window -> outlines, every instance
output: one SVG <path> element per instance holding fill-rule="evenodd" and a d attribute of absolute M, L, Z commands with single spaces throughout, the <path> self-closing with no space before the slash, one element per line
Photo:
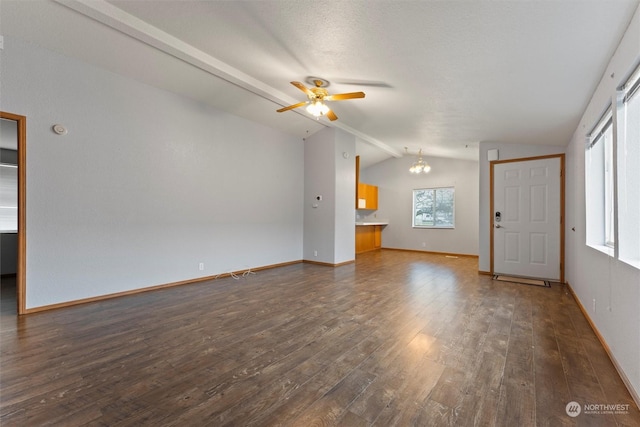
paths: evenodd
<path fill-rule="evenodd" d="M 613 132 L 610 120 L 608 126 L 600 139 L 603 145 L 604 151 L 604 169 L 603 173 L 604 185 L 604 218 L 605 229 L 604 231 L 605 245 L 611 248 L 615 246 L 614 217 L 614 186 L 613 151 Z"/>
<path fill-rule="evenodd" d="M 640 66 L 619 90 L 615 107 L 610 107 L 598 122 L 589 135 L 585 160 L 586 218 L 586 244 L 640 269 Z"/>
<path fill-rule="evenodd" d="M 587 244 L 601 250 L 614 247 L 615 242 L 613 204 L 613 138 L 612 113 L 609 108 L 590 134 L 585 160 L 587 217 Z"/>
<path fill-rule="evenodd" d="M 413 190 L 413 227 L 422 228 L 454 228 L 455 224 L 455 212 L 454 208 L 455 196 L 455 189 L 452 187 L 436 188 L 417 189 Z"/>
<path fill-rule="evenodd" d="M 627 262 L 640 268 L 640 89 L 640 66 L 625 84 L 621 92 L 621 101 L 619 107 L 619 116 L 617 148 L 617 184 L 618 240 L 619 258 L 623 261 Z"/>

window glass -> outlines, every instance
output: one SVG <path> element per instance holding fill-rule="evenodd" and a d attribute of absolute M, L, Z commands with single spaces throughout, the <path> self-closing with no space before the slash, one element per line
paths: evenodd
<path fill-rule="evenodd" d="M 617 156 L 618 190 L 617 194 L 618 204 L 618 236 L 619 258 L 624 261 L 640 268 L 640 93 L 638 89 L 640 77 L 640 67 L 625 85 L 622 107 L 619 111 L 620 123 L 618 127 Z"/>
<path fill-rule="evenodd" d="M 413 190 L 413 218 L 412 223 L 413 227 L 426 228 L 454 228 L 455 224 L 455 189 L 452 187 L 444 188 L 429 188 Z"/>
<path fill-rule="evenodd" d="M 588 245 L 600 250 L 607 250 L 615 244 L 614 226 L 613 169 L 613 147 L 612 114 L 609 109 L 592 131 L 587 148 L 585 160 L 586 214 L 586 237 Z"/>

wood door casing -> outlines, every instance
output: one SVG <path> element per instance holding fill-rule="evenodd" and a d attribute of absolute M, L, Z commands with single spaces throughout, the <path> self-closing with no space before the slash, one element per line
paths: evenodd
<path fill-rule="evenodd" d="M 505 274 L 518 276 L 542 278 L 564 282 L 564 154 L 497 161 L 491 162 L 490 175 L 490 261 L 492 274 Z M 496 222 L 495 213 L 501 209 L 506 209 L 502 203 L 511 197 L 511 203 L 516 203 L 520 212 L 502 213 L 508 216 L 503 218 L 501 223 Z M 548 177 L 548 182 L 553 181 L 554 188 L 546 187 L 544 174 L 547 167 L 551 167 L 557 175 Z M 549 220 L 549 226 L 556 234 L 547 236 L 541 227 Z M 510 253 L 504 253 L 510 238 L 513 245 Z M 503 177 L 497 174 L 511 174 L 506 179 L 510 183 L 505 187 Z M 555 208 L 545 205 L 550 203 L 557 203 L 557 213 L 551 212 Z M 547 212 L 557 217 L 546 219 Z M 496 183 L 503 186 L 496 191 Z M 520 174 L 517 168 L 525 168 Z M 515 197 L 524 198 L 515 202 Z M 512 193 L 506 195 L 497 192 Z"/>
<path fill-rule="evenodd" d="M 0 118 L 10 120 L 17 122 L 18 170 L 18 246 L 17 263 L 16 286 L 16 291 L 17 313 L 20 315 L 26 313 L 26 209 L 26 117 L 8 112 L 0 111 Z"/>

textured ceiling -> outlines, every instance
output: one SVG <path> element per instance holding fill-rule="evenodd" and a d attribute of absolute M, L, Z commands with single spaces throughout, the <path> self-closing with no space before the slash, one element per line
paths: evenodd
<path fill-rule="evenodd" d="M 586 105 L 638 5 L 638 0 L 474 1 L 196 1 L 146 0 L 78 1 L 0 0 L 1 34 L 19 37 L 156 86 L 198 99 L 230 112 L 302 137 L 328 126 L 337 126 L 357 136 L 357 149 L 364 166 L 404 153 L 404 147 L 436 156 L 477 159 L 479 141 L 564 145 L 570 140 Z M 305 80 L 306 76 L 318 76 L 330 81 L 329 93 L 364 91 L 367 98 L 331 103 L 340 120 L 332 122 L 310 119 L 302 109 L 276 114 L 276 108 L 304 100 L 306 96 L 288 82 Z"/>

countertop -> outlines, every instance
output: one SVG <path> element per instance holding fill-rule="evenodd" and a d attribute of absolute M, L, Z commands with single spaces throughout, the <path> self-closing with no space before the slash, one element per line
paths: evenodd
<path fill-rule="evenodd" d="M 355 225 L 358 226 L 368 226 L 383 225 L 387 225 L 390 223 L 387 221 L 364 221 L 362 222 L 356 222 Z"/>

